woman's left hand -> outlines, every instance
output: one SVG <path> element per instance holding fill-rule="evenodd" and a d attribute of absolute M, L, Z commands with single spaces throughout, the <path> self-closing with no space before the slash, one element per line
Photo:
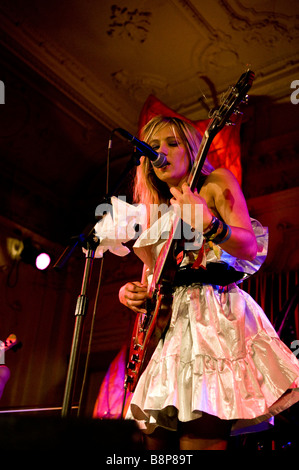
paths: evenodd
<path fill-rule="evenodd" d="M 206 229 L 210 223 L 212 219 L 212 214 L 207 205 L 206 201 L 195 190 L 194 194 L 187 183 L 183 183 L 181 189 L 173 187 L 169 189 L 173 197 L 169 202 L 174 206 L 176 205 L 180 207 L 180 214 L 181 218 L 193 228 L 199 231 L 202 231 Z"/>

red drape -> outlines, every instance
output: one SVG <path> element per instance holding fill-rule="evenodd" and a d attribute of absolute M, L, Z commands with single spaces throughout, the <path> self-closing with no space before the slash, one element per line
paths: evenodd
<path fill-rule="evenodd" d="M 124 396 L 124 386 L 126 362 L 127 350 L 127 345 L 124 345 L 111 363 L 100 388 L 98 396 L 94 407 L 93 416 L 95 418 L 115 419 L 119 419 L 121 416 L 122 405 Z"/>

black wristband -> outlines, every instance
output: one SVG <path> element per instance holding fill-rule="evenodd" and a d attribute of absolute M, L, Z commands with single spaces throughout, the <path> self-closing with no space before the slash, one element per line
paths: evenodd
<path fill-rule="evenodd" d="M 218 229 L 220 223 L 219 219 L 217 219 L 214 215 L 212 219 L 212 220 L 208 228 L 208 230 L 211 225 L 211 229 L 203 232 L 203 235 L 206 239 L 210 239 L 212 235 L 216 233 Z"/>

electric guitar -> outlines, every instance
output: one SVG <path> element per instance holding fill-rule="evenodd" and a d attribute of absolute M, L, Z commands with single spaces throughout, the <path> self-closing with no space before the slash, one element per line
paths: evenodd
<path fill-rule="evenodd" d="M 158 257 L 154 270 L 152 281 L 149 288 L 147 306 L 147 313 L 137 315 L 134 326 L 129 353 L 129 359 L 126 370 L 125 387 L 133 393 L 141 374 L 147 365 L 159 341 L 166 332 L 171 317 L 172 291 L 172 282 L 178 266 L 174 254 L 175 242 L 180 229 L 181 220 L 177 215 L 173 220 L 169 236 Z M 218 132 L 226 125 L 234 124 L 230 120 L 231 114 L 238 114 L 238 105 L 246 100 L 248 91 L 251 87 L 254 77 L 254 73 L 248 70 L 241 75 L 235 86 L 229 88 L 219 109 L 214 111 L 204 134 L 194 163 L 188 179 L 188 184 L 192 191 L 196 189 L 203 165 L 213 139 Z"/>

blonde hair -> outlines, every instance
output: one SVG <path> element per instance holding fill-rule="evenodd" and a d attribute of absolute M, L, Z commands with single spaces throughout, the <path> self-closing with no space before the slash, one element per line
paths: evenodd
<path fill-rule="evenodd" d="M 169 197 L 169 189 L 166 184 L 158 179 L 153 170 L 152 164 L 148 158 L 141 157 L 140 165 L 137 167 L 134 184 L 134 199 L 136 203 L 144 203 L 148 208 L 152 204 L 168 203 Z M 161 116 L 156 116 L 147 123 L 141 131 L 140 135 L 140 139 L 148 143 L 154 134 L 159 131 L 164 127 L 168 125 L 172 125 L 174 136 L 177 133 L 184 144 L 189 157 L 190 165 L 190 171 L 195 160 L 201 141 L 201 136 L 197 130 L 190 124 L 178 118 Z M 207 175 L 211 173 L 214 169 L 206 159 L 202 169 L 202 174 Z"/>

